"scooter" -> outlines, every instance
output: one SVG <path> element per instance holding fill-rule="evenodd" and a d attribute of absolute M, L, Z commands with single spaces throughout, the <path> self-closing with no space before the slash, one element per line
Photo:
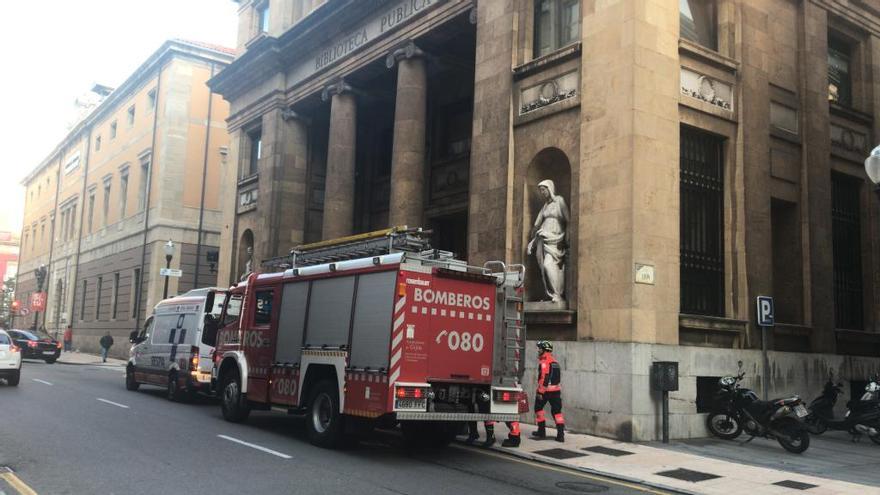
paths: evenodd
<path fill-rule="evenodd" d="M 808 407 L 809 414 L 805 419 L 805 423 L 809 431 L 814 434 L 821 434 L 828 430 L 845 431 L 850 433 L 854 442 L 858 441 L 863 434 L 868 436 L 874 442 L 880 444 L 880 404 L 874 396 L 877 392 L 873 389 L 880 390 L 875 378 L 866 386 L 866 392 L 860 400 L 852 400 L 847 403 L 848 410 L 843 418 L 835 418 L 833 410 L 839 396 L 842 392 L 842 383 L 834 383 L 833 376 L 829 375 L 829 379 L 824 386 L 822 394 L 813 400 Z"/>
<path fill-rule="evenodd" d="M 739 386 L 744 376 L 742 372 L 736 376 L 727 376 L 720 379 L 712 410 L 707 418 L 707 427 L 712 434 L 723 439 L 736 439 L 744 430 L 750 437 L 744 444 L 757 437 L 776 439 L 785 450 L 798 454 L 807 450 L 810 443 L 809 433 L 802 420 L 809 413 L 799 397 L 795 396 L 767 401 L 761 401 L 753 391 Z"/>

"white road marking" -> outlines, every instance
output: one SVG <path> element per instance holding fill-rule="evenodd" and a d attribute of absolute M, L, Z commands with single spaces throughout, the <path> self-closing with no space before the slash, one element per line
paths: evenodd
<path fill-rule="evenodd" d="M 291 459 L 292 457 L 286 454 L 281 453 L 258 445 L 247 442 L 231 437 L 224 435 L 216 435 L 220 438 L 236 443 L 279 457 L 286 459 Z"/>
<path fill-rule="evenodd" d="M 91 369 L 95 369 L 114 372 L 125 373 L 125 369 L 116 368 L 116 367 L 110 368 L 112 367 L 96 366 L 92 366 Z"/>
<path fill-rule="evenodd" d="M 52 386 L 53 384 L 47 381 L 39 379 L 32 379 L 33 381 L 47 385 Z"/>
<path fill-rule="evenodd" d="M 95 398 L 99 401 L 112 405 L 122 408 L 123 408 L 127 409 L 131 407 L 129 406 L 111 401 L 101 398 Z"/>

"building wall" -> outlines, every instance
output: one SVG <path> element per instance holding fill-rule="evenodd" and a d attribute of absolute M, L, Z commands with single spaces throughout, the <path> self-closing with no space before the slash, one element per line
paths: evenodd
<path fill-rule="evenodd" d="M 851 379 L 877 365 L 851 355 L 876 356 L 880 349 L 879 205 L 861 163 L 880 138 L 880 10 L 866 2 L 826 0 L 717 0 L 713 40 L 688 41 L 680 3 L 663 0 L 583 0 L 580 4 L 580 32 L 573 42 L 540 57 L 535 50 L 535 0 L 460 2 L 433 3 L 429 14 L 412 20 L 305 77 L 300 64 L 370 20 L 347 3 L 331 13 L 327 7 L 301 18 L 303 3 L 272 2 L 269 33 L 257 34 L 255 15 L 260 3 L 242 2 L 238 60 L 210 82 L 230 100 L 233 135 L 222 185 L 227 197 L 257 191 L 256 205 L 224 213 L 219 284 L 240 279 L 245 263 L 243 242 L 253 234 L 255 263 L 287 251 L 278 239 L 294 242 L 316 231 L 306 224 L 304 233 L 282 221 L 313 207 L 315 176 L 322 176 L 326 193 L 339 177 L 323 176 L 328 143 L 309 139 L 300 147 L 289 122 L 305 122 L 310 137 L 325 132 L 337 139 L 344 119 L 325 121 L 329 92 L 338 81 L 372 80 L 383 57 L 394 67 L 395 49 L 405 42 L 427 43 L 451 27 L 450 17 L 467 15 L 474 32 L 473 108 L 468 195 L 467 260 L 477 266 L 492 258 L 527 265 L 526 314 L 530 337 L 566 341 L 572 361 L 622 351 L 638 358 L 615 361 L 617 380 L 628 380 L 625 390 L 594 412 L 587 400 L 596 390 L 588 377 L 571 384 L 576 421 L 582 429 L 625 438 L 654 438 L 654 409 L 645 409 L 645 353 L 683 362 L 711 355 L 720 362 L 753 362 L 762 342 L 754 308 L 757 295 L 773 295 L 777 302 L 777 323 L 768 344 L 781 371 L 773 376 L 779 387 L 815 388 L 826 367 L 852 366 Z M 718 145 L 718 219 L 718 307 L 703 311 L 683 307 L 683 295 L 690 286 L 683 247 L 697 235 L 687 221 L 689 175 L 682 172 L 692 132 Z M 553 179 L 570 210 L 563 302 L 547 302 L 535 258 L 525 252 L 541 202 L 536 186 L 543 179 Z M 837 328 L 835 286 L 841 287 L 841 270 L 835 268 L 833 177 L 854 180 L 858 202 L 860 273 L 850 285 L 861 285 L 861 328 Z M 840 36 L 851 43 L 852 104 L 829 102 L 829 40 Z M 238 174 L 249 155 L 248 129 L 262 124 L 264 148 L 257 178 Z M 681 408 L 676 436 L 702 435 L 701 416 Z M 288 176 L 289 184 L 274 180 L 278 169 L 292 170 L 297 152 L 307 154 L 305 178 Z M 442 64 L 454 45 L 434 44 L 431 58 Z M 365 87 L 356 97 L 376 91 L 397 99 L 397 87 Z M 686 379 L 719 369 L 694 364 Z M 810 369 L 801 370 L 796 361 L 810 359 Z M 360 123 L 375 116 L 358 114 Z M 682 401 L 694 400 L 685 389 Z"/>
<path fill-rule="evenodd" d="M 215 278 L 208 266 L 207 251 L 217 251 L 220 219 L 219 177 L 228 140 L 225 125 L 229 105 L 205 86 L 205 81 L 231 58 L 230 54 L 187 42 L 169 42 L 74 130 L 56 149 L 51 157 L 25 180 L 29 191 L 49 170 L 61 175 L 61 182 L 54 199 L 53 211 L 57 220 L 54 240 L 47 252 L 24 260 L 23 267 L 31 272 L 30 282 L 26 277 L 22 291 L 34 291 L 32 269 L 42 263 L 50 267 L 47 279 L 48 302 L 44 325 L 51 332 L 60 332 L 70 323 L 85 349 L 95 350 L 95 341 L 109 328 L 123 341 L 162 296 L 162 280 L 157 271 L 166 264 L 161 246 L 171 238 L 177 245 L 173 267 L 187 270 L 181 289 L 193 288 L 197 246 L 199 242 L 199 286 L 212 285 Z M 139 312 L 128 306 L 133 294 L 134 269 L 141 269 L 143 296 Z M 120 294 L 119 315 L 116 319 L 108 313 L 114 293 Z M 40 210 L 27 204 L 25 219 L 38 218 Z M 102 314 L 96 318 L 92 313 L 99 296 L 102 302 Z M 149 202 L 149 228 L 145 236 L 145 203 Z M 97 277 L 102 278 L 102 294 L 97 294 Z M 77 155 L 77 167 L 64 168 Z M 173 279 L 169 290 L 178 290 L 178 280 Z M 127 177 L 127 193 L 123 195 L 123 177 Z M 116 274 L 120 279 L 118 290 L 113 289 Z M 134 119 L 129 120 L 129 110 L 134 107 Z M 205 209 L 199 214 L 203 194 Z M 116 133 L 113 137 L 111 127 L 115 122 Z M 83 296 L 87 305 L 83 313 Z"/>

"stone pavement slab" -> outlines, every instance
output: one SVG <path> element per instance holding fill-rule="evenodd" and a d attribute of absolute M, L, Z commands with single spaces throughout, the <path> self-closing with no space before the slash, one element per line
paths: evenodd
<path fill-rule="evenodd" d="M 76 351 L 70 351 L 66 352 L 62 352 L 57 362 L 62 364 L 85 365 L 112 366 L 125 366 L 127 361 L 108 357 L 106 363 L 102 362 L 101 356 L 96 354 L 84 353 Z"/>
<path fill-rule="evenodd" d="M 615 478 L 680 493 L 695 493 L 711 495 L 747 494 L 752 495 L 806 493 L 814 495 L 859 494 L 880 494 L 880 487 L 837 479 L 833 471 L 819 470 L 804 473 L 780 469 L 780 465 L 771 466 L 757 465 L 701 455 L 692 452 L 641 444 L 627 443 L 605 438 L 568 432 L 564 443 L 555 442 L 555 429 L 548 428 L 546 440 L 533 440 L 528 437 L 537 427 L 522 423 L 522 442 L 519 448 L 504 448 L 499 446 L 507 431 L 503 424 L 497 424 L 495 430 L 499 442 L 492 449 L 532 460 Z M 787 453 L 779 446 L 775 453 L 782 461 L 797 460 L 801 455 Z M 865 468 L 879 476 L 874 462 L 874 468 Z M 803 489 L 807 485 L 814 485 Z"/>

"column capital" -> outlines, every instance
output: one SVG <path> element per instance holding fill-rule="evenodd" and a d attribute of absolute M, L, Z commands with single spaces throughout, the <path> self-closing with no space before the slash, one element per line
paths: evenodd
<path fill-rule="evenodd" d="M 356 90 L 341 77 L 337 82 L 325 86 L 321 94 L 322 101 L 329 101 L 332 96 L 347 93 L 356 93 Z"/>
<path fill-rule="evenodd" d="M 296 111 L 291 108 L 283 108 L 280 113 L 281 119 L 285 122 L 294 121 L 298 121 L 308 125 L 311 123 L 311 119 L 300 113 Z"/>
<path fill-rule="evenodd" d="M 386 67 L 390 69 L 394 67 L 395 63 L 403 59 L 407 59 L 417 57 L 423 57 L 426 55 L 411 39 L 396 48 L 391 50 L 386 56 Z"/>

